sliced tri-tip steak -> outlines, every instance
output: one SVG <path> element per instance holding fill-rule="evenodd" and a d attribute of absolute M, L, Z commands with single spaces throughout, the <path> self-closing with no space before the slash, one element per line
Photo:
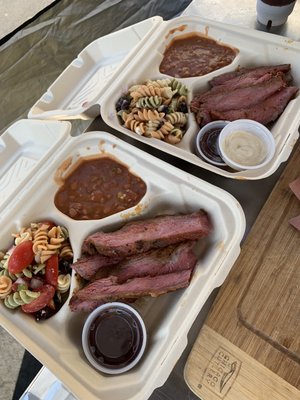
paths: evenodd
<path fill-rule="evenodd" d="M 151 219 L 139 220 L 127 223 L 120 229 L 113 232 L 107 233 L 101 231 L 94 234 L 85 239 L 82 249 L 84 253 L 91 254 L 97 253 L 108 256 L 121 256 L 125 257 L 144 252 L 152 249 L 161 248 L 171 244 L 175 244 L 187 240 L 197 240 L 210 234 L 212 230 L 212 224 L 206 212 L 201 211 L 188 214 L 183 214 L 160 216 Z"/>
<path fill-rule="evenodd" d="M 261 123 L 266 124 L 277 119 L 279 115 L 283 112 L 288 102 L 295 96 L 299 89 L 295 87 L 290 86 L 285 88 L 256 105 L 248 108 L 247 109 L 243 108 L 239 110 L 219 111 L 215 110 L 211 111 L 212 118 L 216 120 L 220 119 L 223 120 L 233 121 L 237 119 L 251 119 Z"/>
<path fill-rule="evenodd" d="M 80 258 L 74 263 L 71 266 L 81 277 L 89 281 L 100 269 L 104 269 L 108 266 L 112 266 L 119 263 L 124 257 L 109 257 L 98 254 L 92 255 L 84 256 Z"/>
<path fill-rule="evenodd" d="M 148 277 L 134 278 L 122 284 L 116 283 L 116 278 L 111 277 L 100 279 L 91 283 L 73 295 L 70 301 L 69 306 L 72 311 L 90 311 L 99 305 L 107 302 L 130 298 L 139 298 L 145 296 L 149 296 L 156 297 L 169 292 L 186 287 L 189 285 L 192 273 L 192 269 L 170 273 L 163 275 L 158 275 L 154 277 Z"/>
<path fill-rule="evenodd" d="M 251 86 L 241 87 L 225 92 L 217 93 L 207 97 L 201 107 L 210 110 L 215 108 L 220 111 L 225 111 L 235 109 L 245 108 L 258 103 L 262 101 L 283 88 L 287 86 L 285 81 L 282 79 L 281 75 L 277 76 L 270 75 L 267 80 L 264 81 Z"/>
<path fill-rule="evenodd" d="M 225 82 L 224 84 L 215 86 L 208 90 L 195 96 L 192 100 L 190 104 L 190 108 L 192 112 L 197 112 L 201 107 L 203 103 L 208 102 L 210 98 L 214 98 L 218 94 L 225 95 L 227 99 L 229 94 L 234 96 L 236 88 L 237 89 L 252 87 L 255 85 L 259 85 L 264 84 L 268 85 L 272 84 L 272 79 L 281 79 L 284 84 L 288 83 L 287 82 L 285 77 L 282 72 L 278 72 L 275 77 L 270 73 L 266 73 L 258 78 L 243 76 L 243 75 L 231 80 Z"/>
<path fill-rule="evenodd" d="M 95 309 L 99 306 L 105 303 L 104 301 L 90 300 L 82 300 L 74 298 L 71 298 L 71 299 L 69 304 L 71 311 L 78 312 L 84 312 L 89 313 Z"/>
<path fill-rule="evenodd" d="M 246 68 L 241 68 L 235 71 L 228 72 L 217 76 L 210 80 L 209 83 L 212 86 L 221 85 L 228 81 L 236 78 L 242 76 L 247 77 L 258 78 L 266 73 L 276 74 L 277 72 L 281 72 L 285 73 L 289 72 L 291 68 L 291 64 L 279 64 L 281 65 L 267 66 L 256 67 Z"/>
<path fill-rule="evenodd" d="M 173 272 L 190 269 L 194 268 L 197 262 L 197 258 L 193 250 L 196 241 L 188 241 L 179 244 L 167 246 L 161 249 L 151 250 L 145 253 L 138 254 L 125 259 L 124 261 L 114 266 L 109 266 L 105 268 L 101 268 L 92 279 L 94 281 L 108 276 L 112 276 L 116 277 L 118 283 L 122 283 L 128 280 L 136 277 L 151 276 L 166 274 Z"/>

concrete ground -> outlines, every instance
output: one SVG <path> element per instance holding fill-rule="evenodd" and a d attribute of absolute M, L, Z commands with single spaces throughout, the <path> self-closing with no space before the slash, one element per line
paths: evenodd
<path fill-rule="evenodd" d="M 0 328 L 0 400 L 11 400 L 14 390 L 20 367 L 24 352 L 24 348 L 10 335 L 1 327 Z M 13 31 L 29 19 L 33 17 L 42 10 L 53 2 L 53 0 L 0 0 L 0 39 L 1 39 Z"/>
<path fill-rule="evenodd" d="M 53 0 L 0 0 L 0 39 L 16 29 L 19 26 L 34 16 L 43 9 L 53 2 Z"/>

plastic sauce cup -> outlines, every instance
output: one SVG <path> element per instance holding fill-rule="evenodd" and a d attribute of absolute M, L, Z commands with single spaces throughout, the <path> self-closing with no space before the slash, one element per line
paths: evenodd
<path fill-rule="evenodd" d="M 202 127 L 196 137 L 195 144 L 195 151 L 197 155 L 205 161 L 211 164 L 216 166 L 223 167 L 227 165 L 222 158 L 220 154 L 218 143 L 220 131 L 228 124 L 228 121 L 217 120 L 209 123 Z"/>
<path fill-rule="evenodd" d="M 98 370 L 104 373 L 111 374 L 120 374 L 129 370 L 135 366 L 141 358 L 145 350 L 147 338 L 146 329 L 143 320 L 137 311 L 132 307 L 126 304 L 118 302 L 111 302 L 100 306 L 91 313 L 85 322 L 82 334 L 82 342 L 84 353 L 91 364 Z"/>
<path fill-rule="evenodd" d="M 228 166 L 238 171 L 245 170 L 252 170 L 261 168 L 270 162 L 274 155 L 276 147 L 274 138 L 270 130 L 268 129 L 262 124 L 253 120 L 241 119 L 229 123 L 224 127 L 220 133 L 218 143 L 221 156 Z M 253 162 L 249 162 L 252 158 Z"/>

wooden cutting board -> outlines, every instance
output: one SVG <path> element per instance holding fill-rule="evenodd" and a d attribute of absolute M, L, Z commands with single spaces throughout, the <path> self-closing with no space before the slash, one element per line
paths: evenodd
<path fill-rule="evenodd" d="M 300 214 L 300 202 L 289 188 L 289 184 L 300 176 L 300 146 L 299 144 L 259 215 L 244 244 L 238 259 L 220 290 L 207 319 L 192 349 L 185 366 L 185 380 L 191 390 L 203 400 L 300 400 L 300 233 L 288 223 L 289 219 Z"/>

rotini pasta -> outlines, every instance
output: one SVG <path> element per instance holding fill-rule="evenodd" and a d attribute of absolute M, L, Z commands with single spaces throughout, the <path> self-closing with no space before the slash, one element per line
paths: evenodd
<path fill-rule="evenodd" d="M 141 97 L 136 101 L 135 106 L 139 108 L 158 108 L 163 102 L 163 98 L 159 96 L 155 96 Z"/>
<path fill-rule="evenodd" d="M 17 245 L 27 240 L 32 240 L 32 236 L 30 232 L 26 231 L 25 231 L 19 235 L 19 236 L 15 238 L 15 245 Z"/>
<path fill-rule="evenodd" d="M 73 259 L 73 252 L 70 244 L 68 231 L 65 227 L 57 226 L 51 222 L 45 222 L 41 223 L 31 223 L 29 227 L 21 228 L 19 232 L 12 234 L 14 241 L 14 245 L 7 251 L 0 251 L 0 298 L 6 307 L 12 309 L 22 306 L 22 311 L 28 313 L 32 313 L 37 321 L 48 318 L 56 312 L 67 299 L 71 280 L 71 263 Z M 33 258 L 29 257 L 27 265 L 22 261 L 24 252 L 31 253 Z M 48 261 L 53 254 L 57 255 L 49 263 Z M 10 257 L 14 257 L 14 262 L 10 263 Z"/>
<path fill-rule="evenodd" d="M 171 82 L 171 79 L 167 78 L 168 79 L 154 80 L 147 80 L 146 85 L 149 85 L 157 87 L 166 87 L 170 86 Z"/>
<path fill-rule="evenodd" d="M 9 277 L 12 281 L 14 281 L 18 278 L 17 277 L 16 275 L 11 273 L 6 269 L 1 269 L 0 272 L 0 276 L 5 276 Z"/>
<path fill-rule="evenodd" d="M 44 275 L 45 273 L 45 264 L 41 263 L 39 263 L 37 264 L 33 266 L 32 265 L 33 274 L 36 275 L 40 273 L 40 274 Z"/>
<path fill-rule="evenodd" d="M 184 126 L 187 122 L 187 118 L 185 114 L 181 112 L 173 112 L 167 115 L 166 114 L 166 119 L 174 125 L 176 124 L 179 126 Z"/>
<path fill-rule="evenodd" d="M 168 135 L 172 130 L 175 127 L 169 122 L 165 122 L 158 130 L 158 132 L 160 132 L 164 135 Z"/>
<path fill-rule="evenodd" d="M 68 232 L 64 227 L 56 226 L 52 227 L 49 231 L 49 227 L 47 224 L 43 224 L 33 232 L 33 250 L 37 257 L 36 258 L 43 264 L 54 254 L 58 254 L 63 244 L 68 236 Z"/>
<path fill-rule="evenodd" d="M 176 144 L 180 142 L 183 136 L 183 134 L 182 130 L 178 128 L 175 128 L 170 131 L 171 132 L 167 135 L 166 140 L 167 142 L 171 144 Z"/>
<path fill-rule="evenodd" d="M 68 274 L 65 275 L 62 274 L 58 276 L 58 280 L 57 291 L 61 293 L 65 293 L 69 290 L 71 281 L 71 276 L 72 275 Z"/>
<path fill-rule="evenodd" d="M 30 269 L 28 268 L 24 268 L 26 269 L 23 269 L 22 273 L 25 277 L 30 278 L 32 278 L 32 273 Z M 18 277 L 18 274 L 17 275 Z"/>
<path fill-rule="evenodd" d="M 12 280 L 7 276 L 3 275 L 1 276 L 0 277 L 0 299 L 2 299 L 6 297 L 11 293 L 12 287 Z"/>
<path fill-rule="evenodd" d="M 36 292 L 26 289 L 22 289 L 22 290 L 12 293 L 5 297 L 4 302 L 5 306 L 12 309 L 16 308 L 25 304 L 28 304 L 39 297 L 40 293 L 41 292 Z"/>
<path fill-rule="evenodd" d="M 33 237 L 33 251 L 37 256 L 41 256 L 41 253 L 46 250 L 47 250 L 48 246 L 48 226 L 44 224 L 43 224 L 34 232 Z"/>
<path fill-rule="evenodd" d="M 146 127 L 144 122 L 138 121 L 132 116 L 130 117 L 128 117 L 125 122 L 125 126 L 136 133 L 143 135 L 145 132 Z"/>
<path fill-rule="evenodd" d="M 151 120 L 146 123 L 146 129 L 145 136 L 150 137 L 156 137 L 152 135 L 154 131 L 155 132 L 161 125 L 161 124 L 160 120 Z M 161 138 L 163 138 L 162 136 Z"/>
<path fill-rule="evenodd" d="M 185 132 L 188 120 L 187 117 L 188 110 L 187 105 L 187 99 L 188 89 L 183 83 L 176 80 L 167 78 L 158 80 L 148 80 L 144 83 L 131 86 L 126 94 L 120 97 L 116 104 L 116 110 L 120 121 L 124 126 L 137 134 L 166 141 L 171 144 L 176 144 L 180 142 Z"/>
<path fill-rule="evenodd" d="M 7 270 L 8 268 L 8 261 L 10 256 L 9 253 L 5 253 L 0 261 L 0 269 L 4 269 Z"/>
<path fill-rule="evenodd" d="M 176 90 L 179 95 L 187 96 L 188 92 L 188 90 L 186 86 L 181 82 L 175 79 L 172 79 L 170 85 L 173 90 Z"/>
<path fill-rule="evenodd" d="M 176 97 L 172 98 L 168 105 L 169 105 L 169 113 L 176 112 L 176 110 L 180 110 L 185 113 L 187 113 L 187 109 L 186 104 L 187 104 L 187 100 L 186 96 L 179 96 L 181 97 Z"/>
<path fill-rule="evenodd" d="M 144 97 L 156 96 L 161 97 L 170 98 L 172 97 L 174 92 L 173 92 L 171 87 L 160 87 L 148 85 L 141 85 L 137 87 L 135 91 L 130 92 L 130 96 L 131 96 L 134 102 L 136 102 L 139 98 Z"/>
<path fill-rule="evenodd" d="M 133 114 L 134 119 L 138 120 L 139 121 L 149 121 L 160 120 L 164 117 L 164 113 L 161 113 L 156 110 L 146 109 L 142 109 L 144 110 L 137 110 L 137 112 Z"/>
<path fill-rule="evenodd" d="M 69 259 L 73 259 L 73 252 L 71 247 L 69 243 L 68 242 L 64 242 L 60 250 L 60 257 L 62 258 Z"/>
<path fill-rule="evenodd" d="M 46 249 L 48 250 L 43 250 L 40 255 L 40 262 L 43 264 L 54 255 L 58 253 L 57 248 L 55 247 L 51 249 L 49 248 Z"/>
<path fill-rule="evenodd" d="M 8 262 L 10 255 L 9 253 L 5 253 L 1 252 L 0 267 L 0 276 L 4 276 L 8 277 L 13 281 L 15 281 L 17 278 L 18 277 L 14 274 L 8 271 Z"/>

